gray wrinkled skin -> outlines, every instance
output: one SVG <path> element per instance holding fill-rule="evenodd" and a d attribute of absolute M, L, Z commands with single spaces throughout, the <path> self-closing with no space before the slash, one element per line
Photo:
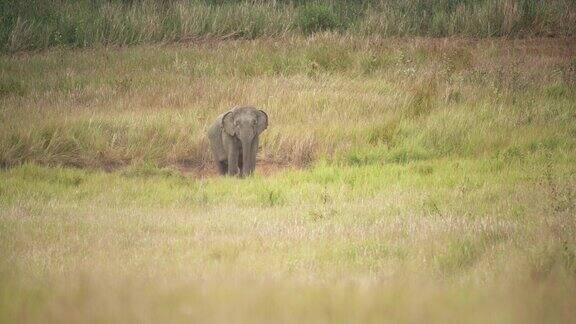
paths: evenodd
<path fill-rule="evenodd" d="M 268 115 L 263 111 L 253 107 L 236 107 L 225 113 L 219 115 L 214 123 L 208 128 L 207 133 L 210 143 L 212 152 L 220 174 L 247 176 L 254 172 L 259 141 L 259 136 L 268 126 Z"/>

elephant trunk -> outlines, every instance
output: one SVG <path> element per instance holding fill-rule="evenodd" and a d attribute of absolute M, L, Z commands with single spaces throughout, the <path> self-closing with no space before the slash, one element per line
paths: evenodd
<path fill-rule="evenodd" d="M 249 140 L 243 141 L 242 142 L 242 157 L 243 161 L 242 166 L 242 172 L 243 176 L 246 176 L 250 174 L 252 169 L 251 162 L 251 149 L 252 139 Z"/>
<path fill-rule="evenodd" d="M 251 174 L 253 169 L 252 162 L 253 162 L 252 155 L 252 145 L 257 135 L 254 128 L 252 124 L 248 122 L 240 127 L 238 134 L 238 137 L 241 143 L 242 149 L 242 176 L 247 176 Z"/>

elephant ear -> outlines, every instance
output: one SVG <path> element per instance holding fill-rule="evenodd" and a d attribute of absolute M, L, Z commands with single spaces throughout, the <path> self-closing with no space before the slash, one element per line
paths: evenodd
<path fill-rule="evenodd" d="M 257 123 L 256 127 L 257 133 L 260 133 L 264 131 L 268 126 L 268 117 L 266 113 L 262 110 L 258 110 L 257 113 Z"/>
<path fill-rule="evenodd" d="M 236 111 L 232 110 L 228 112 L 223 115 L 222 120 L 222 125 L 225 132 L 230 135 L 233 136 L 236 134 L 236 130 L 237 128 L 235 124 L 235 112 Z"/>

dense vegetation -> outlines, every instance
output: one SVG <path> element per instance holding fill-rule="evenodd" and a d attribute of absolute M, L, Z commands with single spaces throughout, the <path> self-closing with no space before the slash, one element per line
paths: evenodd
<path fill-rule="evenodd" d="M 447 0 L 313 1 L 184 1 L 165 1 L 50 0 L 16 1 L 0 0 L 0 49 L 9 52 L 46 48 L 59 45 L 82 47 L 97 45 L 123 45 L 148 43 L 194 41 L 200 38 L 240 38 L 275 37 L 329 30 L 343 34 L 389 36 L 463 36 L 478 37 L 501 36 L 572 36 L 576 29 L 576 4 L 569 0 L 484 0 L 480 1 L 462 0 Z"/>

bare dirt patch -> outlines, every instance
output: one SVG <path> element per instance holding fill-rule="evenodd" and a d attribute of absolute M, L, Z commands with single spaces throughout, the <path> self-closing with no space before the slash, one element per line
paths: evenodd
<path fill-rule="evenodd" d="M 200 178 L 208 178 L 215 177 L 219 176 L 215 163 L 207 163 L 197 166 L 185 165 L 181 164 L 176 166 L 176 169 L 183 175 L 187 177 Z M 288 169 L 294 168 L 295 167 L 286 164 L 272 161 L 261 160 L 256 162 L 256 169 L 255 173 L 258 175 L 267 176 L 271 176 L 283 170 Z"/>

